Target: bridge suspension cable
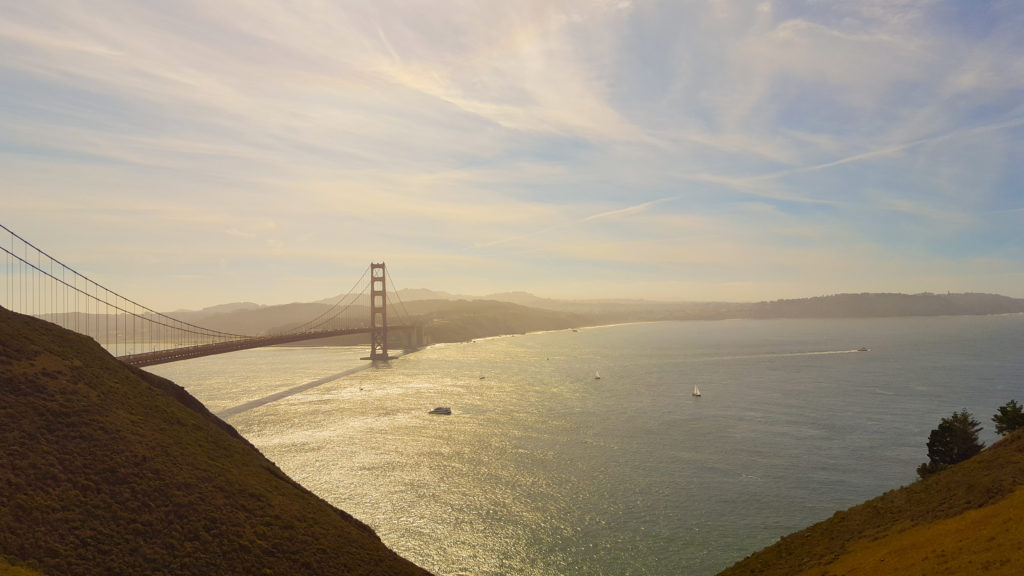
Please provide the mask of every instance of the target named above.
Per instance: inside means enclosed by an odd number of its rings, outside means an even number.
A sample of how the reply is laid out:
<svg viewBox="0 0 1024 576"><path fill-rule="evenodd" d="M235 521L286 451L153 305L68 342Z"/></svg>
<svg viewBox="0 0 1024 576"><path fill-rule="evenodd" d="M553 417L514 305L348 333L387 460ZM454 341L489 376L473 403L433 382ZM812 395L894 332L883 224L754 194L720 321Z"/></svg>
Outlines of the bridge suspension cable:
<svg viewBox="0 0 1024 576"><path fill-rule="evenodd" d="M411 316L408 312L403 301L402 301L390 270L387 270L387 280L390 287L388 294L389 300L392 293L393 294L399 305L402 311L400 318L400 322L392 322L392 324L412 324Z"/></svg>
<svg viewBox="0 0 1024 576"><path fill-rule="evenodd" d="M362 276L355 283L348 292L339 297L337 301L328 309L312 320L286 331L287 334L301 334L342 328L338 323L349 309L358 302L359 297L366 294L369 288L369 284L365 284L362 291L356 292L357 287L365 280L370 271L369 265L363 272ZM353 298L343 306L342 305L349 296Z"/></svg>
<svg viewBox="0 0 1024 576"><path fill-rule="evenodd" d="M252 338L248 336L209 329L168 316L136 302L78 272L34 245L0 223L4 237L0 248L5 254L0 300L6 308L41 318L93 338L115 356L126 356L159 349L191 347Z"/></svg>
<svg viewBox="0 0 1024 576"><path fill-rule="evenodd" d="M207 328L160 313L120 294L76 271L0 224L0 247L4 260L0 272L0 304L10 310L38 317L93 338L112 354L130 365L143 366L245 349L341 335L376 333L367 321L371 319L351 311L371 289L371 282L363 283L375 265L371 264L350 289L314 319L278 333L264 336L245 335ZM408 346L416 347L422 339L399 298L406 326L394 326L405 330ZM389 273L386 281L393 285Z"/></svg>

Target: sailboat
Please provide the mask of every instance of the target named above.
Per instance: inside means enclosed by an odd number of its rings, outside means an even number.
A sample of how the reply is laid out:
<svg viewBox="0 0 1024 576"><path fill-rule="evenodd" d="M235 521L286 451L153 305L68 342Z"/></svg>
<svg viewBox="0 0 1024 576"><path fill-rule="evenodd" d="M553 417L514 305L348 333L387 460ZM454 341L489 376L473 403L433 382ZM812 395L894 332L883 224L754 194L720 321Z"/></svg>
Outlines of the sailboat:
<svg viewBox="0 0 1024 576"><path fill-rule="evenodd" d="M695 385L692 394L695 397L700 397L701 393L697 385Z"/></svg>
<svg viewBox="0 0 1024 576"><path fill-rule="evenodd" d="M594 379L596 380L600 380L601 378L599 371L595 371L595 375Z"/></svg>

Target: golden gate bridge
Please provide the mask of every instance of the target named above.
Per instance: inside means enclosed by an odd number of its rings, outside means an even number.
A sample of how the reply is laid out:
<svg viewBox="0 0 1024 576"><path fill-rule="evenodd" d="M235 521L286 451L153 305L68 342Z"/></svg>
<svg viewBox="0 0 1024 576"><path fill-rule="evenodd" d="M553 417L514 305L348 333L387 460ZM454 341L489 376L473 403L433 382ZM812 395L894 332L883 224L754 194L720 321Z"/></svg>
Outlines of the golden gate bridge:
<svg viewBox="0 0 1024 576"><path fill-rule="evenodd" d="M140 367L254 348L354 334L368 334L370 343L369 360L377 361L389 359L389 343L400 337L405 348L415 348L422 345L423 338L421 326L412 321L397 294L384 263L371 263L351 289L317 317L289 329L262 335L237 334L206 328L151 309L104 286L56 259L4 226L0 223L0 248L6 257L0 275L0 304L9 310L37 317L93 338L112 354L127 364ZM365 296L369 297L368 313L360 319L352 313ZM398 323L389 323L389 309L398 317ZM389 307L391 293L397 300Z"/></svg>

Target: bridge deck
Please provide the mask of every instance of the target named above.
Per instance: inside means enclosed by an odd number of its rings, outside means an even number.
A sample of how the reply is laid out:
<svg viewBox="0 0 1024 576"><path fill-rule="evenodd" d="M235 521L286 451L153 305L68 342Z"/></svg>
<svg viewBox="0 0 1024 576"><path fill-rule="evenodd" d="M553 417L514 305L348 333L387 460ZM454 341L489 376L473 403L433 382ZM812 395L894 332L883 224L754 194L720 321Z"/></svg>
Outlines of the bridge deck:
<svg viewBox="0 0 1024 576"><path fill-rule="evenodd" d="M259 337L170 349L121 356L117 358L131 366L142 367L201 357L249 349L338 336L371 333L372 327L343 329ZM414 327L405 325L388 326L388 330L408 330Z"/></svg>

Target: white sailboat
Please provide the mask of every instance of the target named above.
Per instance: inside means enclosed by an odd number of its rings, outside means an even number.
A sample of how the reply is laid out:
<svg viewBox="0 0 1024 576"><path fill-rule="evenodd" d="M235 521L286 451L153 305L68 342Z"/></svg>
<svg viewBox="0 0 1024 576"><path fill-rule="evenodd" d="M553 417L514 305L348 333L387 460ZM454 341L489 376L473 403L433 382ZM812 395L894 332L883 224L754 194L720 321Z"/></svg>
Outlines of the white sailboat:
<svg viewBox="0 0 1024 576"><path fill-rule="evenodd" d="M595 375L594 379L596 380L600 380L601 378L599 371L595 371Z"/></svg>
<svg viewBox="0 0 1024 576"><path fill-rule="evenodd" d="M695 385L692 394L695 397L700 397L701 393L697 385Z"/></svg>

